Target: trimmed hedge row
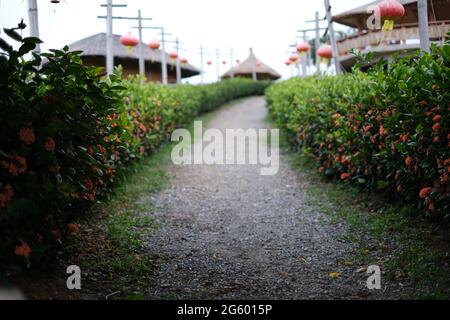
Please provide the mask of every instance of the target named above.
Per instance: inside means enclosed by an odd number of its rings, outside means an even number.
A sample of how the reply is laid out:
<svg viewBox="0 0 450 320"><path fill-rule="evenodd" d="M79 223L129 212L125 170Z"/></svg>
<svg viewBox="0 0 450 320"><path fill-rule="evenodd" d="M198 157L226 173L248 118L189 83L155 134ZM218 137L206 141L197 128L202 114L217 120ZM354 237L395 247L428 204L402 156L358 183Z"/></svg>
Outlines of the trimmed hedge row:
<svg viewBox="0 0 450 320"><path fill-rule="evenodd" d="M152 84L139 85L139 78L124 82L118 74L105 81L99 77L99 69L82 65L79 52L69 52L67 48L40 55L33 54L32 60L24 60L23 56L31 51L40 40L35 38L22 38L14 29L4 31L21 45L16 51L4 40L0 38L0 47L6 54L0 57L0 266L10 269L19 263L35 266L46 263L68 234L77 232L78 226L74 221L108 192L117 171L128 163L149 154L168 139L175 128L185 125L199 113L215 109L225 102L241 97L263 93L268 84L239 79L202 86L183 86L168 87ZM44 57L48 60L43 68L39 68Z"/></svg>
<svg viewBox="0 0 450 320"><path fill-rule="evenodd" d="M450 65L450 49L448 45L441 48L435 48L432 54L421 53L408 59L398 60L386 65L381 63L364 74L356 70L351 74L303 79L293 79L273 86L267 90L266 99L279 126L287 131L291 141L300 147L316 161L319 173L329 178L344 180L367 190L382 192L393 200L407 205L417 205L425 214L447 219L450 214L450 93L449 89Z"/></svg>

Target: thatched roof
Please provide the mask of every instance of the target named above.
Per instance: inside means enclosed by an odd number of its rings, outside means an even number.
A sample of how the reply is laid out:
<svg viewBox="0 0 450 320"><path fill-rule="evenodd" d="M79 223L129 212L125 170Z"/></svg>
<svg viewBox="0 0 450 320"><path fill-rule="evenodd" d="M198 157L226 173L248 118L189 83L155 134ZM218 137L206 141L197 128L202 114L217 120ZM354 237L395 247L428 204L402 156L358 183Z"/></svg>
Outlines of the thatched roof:
<svg viewBox="0 0 450 320"><path fill-rule="evenodd" d="M363 30L363 29L367 29L367 20L371 14L367 12L369 6L378 4L381 0L374 1L345 12L333 16L333 21L351 27ZM428 0L429 17L430 21L441 21L450 20L450 0ZM417 0L398 0L405 8L406 12L404 17L396 21L396 25L414 24L418 24Z"/></svg>
<svg viewBox="0 0 450 320"><path fill-rule="evenodd" d="M251 78L255 69L257 76L258 80L266 80L268 79L273 80L277 80L281 78L281 75L276 71L270 67L263 63L255 56L252 49L250 49L250 54L248 58L231 69L221 76L222 79L229 78L231 77L232 71L235 77L246 77Z"/></svg>
<svg viewBox="0 0 450 320"><path fill-rule="evenodd" d="M83 57L89 56L102 57L106 57L106 33L99 33L80 40L69 45L69 49L72 51L84 51L81 55ZM136 46L130 53L120 42L120 35L113 35L113 51L115 59L129 59L138 61L139 57L139 52ZM146 63L161 64L161 60L163 52L162 50L152 50L144 43L144 55ZM200 74L200 70L189 64L182 64L181 68L183 77L188 77ZM172 63L166 51L166 61L169 67Z"/></svg>

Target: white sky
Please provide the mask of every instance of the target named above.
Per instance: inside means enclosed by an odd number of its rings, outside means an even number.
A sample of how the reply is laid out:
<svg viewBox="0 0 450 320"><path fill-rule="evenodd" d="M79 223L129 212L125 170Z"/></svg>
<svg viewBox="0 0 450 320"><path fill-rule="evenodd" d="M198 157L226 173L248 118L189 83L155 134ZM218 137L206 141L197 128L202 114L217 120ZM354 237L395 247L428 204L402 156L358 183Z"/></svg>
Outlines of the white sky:
<svg viewBox="0 0 450 320"><path fill-rule="evenodd" d="M305 20L314 19L315 11L319 11L322 18L325 14L323 0L158 0L115 0L114 4L127 4L128 8L114 8L114 15L127 16L136 16L139 8L144 16L153 18L153 21L145 21L144 25L165 27L166 31L178 37L186 50L182 54L193 64L199 67L199 45L206 46L211 53L204 60L210 59L215 62L215 48L219 47L223 53L221 60L228 60L228 66L221 66L221 72L225 72L229 65L229 47L234 47L234 59L244 60L251 46L259 58L288 78L291 73L284 64L288 56L289 45L295 43L296 30L314 27L314 24L306 24ZM97 15L105 15L106 9L99 6L106 0L62 0L60 4L51 4L49 0L38 0L40 37L44 42L42 49L58 48L99 32L106 32L105 19L97 19ZM27 0L0 0L0 27L15 27L22 17L28 23ZM371 2L370 0L331 0L333 14ZM117 19L114 23L114 33L121 34L131 31L137 36L137 30L132 28L136 23ZM205 63L206 80L216 79L216 66L207 67ZM147 44L151 39L157 37L157 31L144 30L144 40ZM166 49L170 51L173 47L169 44ZM195 82L199 80L191 78L189 82ZM308 35L314 38L314 31Z"/></svg>

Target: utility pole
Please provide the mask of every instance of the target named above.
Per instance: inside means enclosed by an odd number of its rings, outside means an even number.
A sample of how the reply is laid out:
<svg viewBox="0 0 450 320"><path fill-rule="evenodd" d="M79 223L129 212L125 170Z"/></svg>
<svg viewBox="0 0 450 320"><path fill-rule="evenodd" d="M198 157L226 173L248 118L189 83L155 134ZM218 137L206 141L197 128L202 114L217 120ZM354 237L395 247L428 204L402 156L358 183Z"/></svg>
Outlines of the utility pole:
<svg viewBox="0 0 450 320"><path fill-rule="evenodd" d="M30 27L30 36L39 38L39 32L38 15L37 0L28 0L29 23ZM40 45L41 44L37 43L35 48L33 51L37 53L40 53Z"/></svg>
<svg viewBox="0 0 450 320"><path fill-rule="evenodd" d="M145 64L143 48L142 26L142 20L141 11L139 8L138 13L138 23L139 43L139 48L138 46L139 54L139 72L141 76L145 77Z"/></svg>
<svg viewBox="0 0 450 320"><path fill-rule="evenodd" d="M417 4L418 8L418 17L419 27L420 41L420 45L422 50L429 53L430 51L429 29L428 16L428 7L427 0L418 0Z"/></svg>
<svg viewBox="0 0 450 320"><path fill-rule="evenodd" d="M140 29L151 29L160 30L161 42L161 65L162 83L167 85L168 83L167 59L166 55L165 46L166 43L165 36L172 35L168 33L165 33L165 31L163 27L143 27Z"/></svg>
<svg viewBox="0 0 450 320"><path fill-rule="evenodd" d="M125 7L128 5L109 5L113 0L108 0L108 4L103 6L108 6L108 11L111 15L103 16L99 16L96 18L102 19L106 19L107 23L107 51L106 55L107 69L107 73L108 75L113 71L114 65L113 61L114 57L113 53L112 28L112 22L114 19L123 20L137 20L139 24L143 20L152 20L152 18L141 18L139 9L137 17L132 17L112 16L112 8L115 7ZM145 62L142 49L142 24L139 28L139 48L138 46L139 54L139 68L140 74L145 76ZM143 67L141 70L141 63Z"/></svg>
<svg viewBox="0 0 450 320"><path fill-rule="evenodd" d="M341 71L338 54L337 46L334 29L331 10L330 0L324 0L325 7L327 20L328 22L328 27L329 39L332 47L333 53L334 62L335 66L336 74L340 74L342 72Z"/></svg>
<svg viewBox="0 0 450 320"><path fill-rule="evenodd" d="M252 77L253 81L257 81L257 74L256 65L257 61L256 56L255 56L252 48L251 47L250 52L253 61L252 62Z"/></svg>
<svg viewBox="0 0 450 320"><path fill-rule="evenodd" d="M201 84L204 84L204 48L201 44L200 49L200 64L201 66L200 65L201 71Z"/></svg>
<svg viewBox="0 0 450 320"><path fill-rule="evenodd" d="M315 13L315 46L316 58L315 56L316 61L316 65L317 73L320 73L320 58L317 53L321 43L320 34L320 22L319 13L317 10Z"/></svg>
<svg viewBox="0 0 450 320"><path fill-rule="evenodd" d="M114 5L112 0L107 0L107 4L101 5L101 7L107 7L107 16L97 17L106 19L106 71L108 76L113 72L114 66L113 40L113 7L127 7L127 4L122 4Z"/></svg>
<svg viewBox="0 0 450 320"><path fill-rule="evenodd" d="M168 83L168 77L167 64L167 60L165 46L165 36L167 35L164 30L165 29L161 27L161 36L162 44L161 42L162 48L161 56L162 74L162 83L165 85L169 84Z"/></svg>
<svg viewBox="0 0 450 320"><path fill-rule="evenodd" d="M230 74L230 78L233 79L234 79L234 72L233 68L234 68L233 58L234 60L233 55L233 49L231 46L230 51L230 67L231 65Z"/></svg>
<svg viewBox="0 0 450 320"><path fill-rule="evenodd" d="M302 73L303 77L306 77L307 75L307 55L304 56L300 58L302 58L301 64L302 62ZM306 44L307 40L306 31L303 31L303 42L305 42Z"/></svg>
<svg viewBox="0 0 450 320"><path fill-rule="evenodd" d="M177 55L176 64L176 72L177 84L181 84L181 66L179 53L180 49L179 44L180 44L178 38L176 38L175 43L175 47L178 57Z"/></svg>
<svg viewBox="0 0 450 320"><path fill-rule="evenodd" d="M220 52L219 48L217 46L216 51L216 68L217 76L217 80L220 81Z"/></svg>
<svg viewBox="0 0 450 320"><path fill-rule="evenodd" d="M315 27L314 29L310 29L298 30L298 32L302 32L303 34L303 41L307 42L306 32L315 32L315 37L316 57L316 66L317 72L320 72L320 59L317 54L317 50L319 49L321 42L320 31L322 30L326 30L326 28L321 28L320 25L319 12L316 12L316 16L314 20L308 20L304 22L309 23L315 23ZM311 60L311 53L310 51L308 52L309 60Z"/></svg>

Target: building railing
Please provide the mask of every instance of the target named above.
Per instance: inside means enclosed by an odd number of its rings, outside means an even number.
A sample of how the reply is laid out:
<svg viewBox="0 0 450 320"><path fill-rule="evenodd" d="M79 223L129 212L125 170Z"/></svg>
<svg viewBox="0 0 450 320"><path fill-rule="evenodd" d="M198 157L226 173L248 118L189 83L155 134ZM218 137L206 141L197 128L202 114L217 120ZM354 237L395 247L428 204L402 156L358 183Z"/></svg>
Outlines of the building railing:
<svg viewBox="0 0 450 320"><path fill-rule="evenodd" d="M338 52L340 56L346 55L350 53L352 49L356 49L363 50L380 46L379 45L383 39L384 46L395 45L398 47L398 45L405 44L407 40L419 40L419 29L417 24L413 25L408 25L397 26L393 31L387 31L383 36L381 30L373 31L367 31L364 33L357 35L349 36L344 39L337 41ZM450 33L450 21L441 21L437 22L430 22L429 29L430 40L444 42L449 31Z"/></svg>

